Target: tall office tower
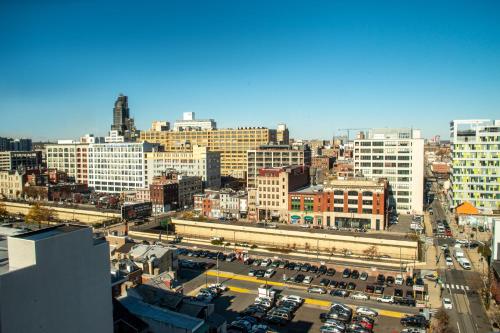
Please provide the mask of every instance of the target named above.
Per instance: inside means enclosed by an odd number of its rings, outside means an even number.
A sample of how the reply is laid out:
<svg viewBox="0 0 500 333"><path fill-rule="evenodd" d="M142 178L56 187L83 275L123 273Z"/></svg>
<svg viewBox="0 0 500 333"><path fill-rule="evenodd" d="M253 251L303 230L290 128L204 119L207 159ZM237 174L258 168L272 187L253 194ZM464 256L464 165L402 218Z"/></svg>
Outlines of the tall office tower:
<svg viewBox="0 0 500 333"><path fill-rule="evenodd" d="M421 137L420 130L408 129L371 129L364 139L355 139L354 144L354 170L356 175L361 175L371 179L386 178L389 183L389 207L397 208L398 212L421 214L423 210L424 157L424 141Z"/></svg>
<svg viewBox="0 0 500 333"><path fill-rule="evenodd" d="M151 142L159 143L165 147L165 151L191 151L194 145L205 146L211 151L220 152L221 176L230 176L242 179L246 179L247 163L247 151L272 142L276 142L276 130L262 127L241 127L234 129L207 129L171 131L143 131L140 135L140 140Z"/></svg>
<svg viewBox="0 0 500 333"><path fill-rule="evenodd" d="M134 119L130 117L130 111L128 105L128 97L120 94L117 99L114 106L113 111L113 123L111 127L111 131L118 131L118 135L124 136L125 141L132 141L136 139L138 135L136 128L135 129Z"/></svg>
<svg viewBox="0 0 500 333"><path fill-rule="evenodd" d="M109 258L109 246L105 239L93 238L92 228L74 225L60 225L8 237L6 242L0 238L0 246L8 251L8 256L0 266L0 333L29 333L98 332L109 333L113 332L113 318Z"/></svg>
<svg viewBox="0 0 500 333"><path fill-rule="evenodd" d="M292 165L307 166L311 166L311 151L308 145L297 146L281 145L264 145L256 149L247 150L247 188L256 188L256 179L259 174L259 170L263 168L270 168L283 167Z"/></svg>
<svg viewBox="0 0 500 333"><path fill-rule="evenodd" d="M123 136L123 132L127 129L126 125L127 121L130 117L129 112L128 101L128 97L120 94L117 99L114 106L113 111L113 125L111 126L111 130L118 130Z"/></svg>
<svg viewBox="0 0 500 333"><path fill-rule="evenodd" d="M450 124L451 152L453 169L451 178L452 202L451 206L455 207L466 201L470 202L478 208L486 212L490 212L494 209L500 209L500 120L453 120Z"/></svg>
<svg viewBox="0 0 500 333"><path fill-rule="evenodd" d="M0 137L0 151L29 151L33 150L32 140L30 139L24 139L22 138L18 139L14 139L10 138Z"/></svg>

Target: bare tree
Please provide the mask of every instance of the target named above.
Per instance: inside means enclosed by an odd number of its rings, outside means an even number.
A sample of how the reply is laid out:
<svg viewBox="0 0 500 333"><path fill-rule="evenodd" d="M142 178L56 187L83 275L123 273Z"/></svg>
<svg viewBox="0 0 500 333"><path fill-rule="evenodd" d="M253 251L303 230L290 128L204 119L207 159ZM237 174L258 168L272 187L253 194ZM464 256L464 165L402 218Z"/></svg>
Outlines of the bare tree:
<svg viewBox="0 0 500 333"><path fill-rule="evenodd" d="M54 210L52 209L41 206L37 203L30 208L30 209L27 215L26 216L26 221L29 222L38 223L39 228L41 227L41 223L44 222L48 222L53 219L55 218L56 214Z"/></svg>
<svg viewBox="0 0 500 333"><path fill-rule="evenodd" d="M454 328L450 325L450 319L448 315L444 309L440 308L434 315L434 320L432 326L432 332L435 333L453 333L455 332Z"/></svg>
<svg viewBox="0 0 500 333"><path fill-rule="evenodd" d="M379 257L379 252L377 246L373 245L363 251L363 254L372 259Z"/></svg>

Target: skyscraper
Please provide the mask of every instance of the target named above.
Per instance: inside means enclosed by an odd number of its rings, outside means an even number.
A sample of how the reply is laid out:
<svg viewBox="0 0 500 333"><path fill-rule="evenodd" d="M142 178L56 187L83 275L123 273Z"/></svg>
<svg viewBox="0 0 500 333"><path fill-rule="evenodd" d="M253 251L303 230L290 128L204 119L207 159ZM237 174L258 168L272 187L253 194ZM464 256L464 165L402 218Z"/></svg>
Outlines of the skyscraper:
<svg viewBox="0 0 500 333"><path fill-rule="evenodd" d="M121 135L127 129L126 124L129 118L128 97L120 94L117 99L114 106L113 111L113 125L111 126L111 130L119 130Z"/></svg>
<svg viewBox="0 0 500 333"><path fill-rule="evenodd" d="M133 118L130 118L130 111L128 105L128 97L120 94L117 99L114 106L113 111L113 123L110 130L116 130L120 135L124 136L126 140L135 139L138 134L135 127Z"/></svg>

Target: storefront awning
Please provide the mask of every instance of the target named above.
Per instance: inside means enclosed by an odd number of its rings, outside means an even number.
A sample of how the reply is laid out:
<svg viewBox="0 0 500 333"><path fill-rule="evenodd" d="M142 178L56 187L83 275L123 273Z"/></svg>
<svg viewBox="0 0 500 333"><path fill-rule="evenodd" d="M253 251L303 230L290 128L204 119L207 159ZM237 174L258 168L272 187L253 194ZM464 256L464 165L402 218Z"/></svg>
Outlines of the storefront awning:
<svg viewBox="0 0 500 333"><path fill-rule="evenodd" d="M302 218L300 216L296 215L292 215L291 218L292 219L296 220Z"/></svg>
<svg viewBox="0 0 500 333"><path fill-rule="evenodd" d="M311 216L306 216L305 215L304 220L308 222L311 222L315 219Z"/></svg>

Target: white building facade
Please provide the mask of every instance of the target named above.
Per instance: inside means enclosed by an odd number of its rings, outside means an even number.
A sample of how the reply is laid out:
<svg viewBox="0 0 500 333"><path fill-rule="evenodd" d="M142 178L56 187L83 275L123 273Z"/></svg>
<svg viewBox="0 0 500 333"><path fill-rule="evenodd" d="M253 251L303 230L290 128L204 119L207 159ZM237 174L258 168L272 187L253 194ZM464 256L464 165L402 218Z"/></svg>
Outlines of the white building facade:
<svg viewBox="0 0 500 333"><path fill-rule="evenodd" d="M92 188L97 192L112 193L119 193L131 190L148 187L149 185L146 175L145 153L152 151L158 145L145 142L141 143L124 142L121 143L90 144L88 151L88 186Z"/></svg>
<svg viewBox="0 0 500 333"><path fill-rule="evenodd" d="M397 212L422 214L423 209L424 163L424 141L419 130L411 129L371 129L364 139L358 139L354 141L354 170L356 175L361 175L370 179L386 178L389 183L389 207L397 208Z"/></svg>
<svg viewBox="0 0 500 333"><path fill-rule="evenodd" d="M451 153L452 160L451 191L451 206L456 207L462 203L467 201L486 213L490 213L496 209L500 209L500 120L476 119L478 120L455 120L450 123Z"/></svg>
<svg viewBox="0 0 500 333"><path fill-rule="evenodd" d="M204 187L216 189L220 187L221 183L220 162L220 153L210 151L205 147L194 145L191 152L175 152L169 151L165 152L153 151L145 155L147 166L147 175L148 183L151 184L154 177L163 175L169 170L173 169L182 174L189 176L201 177Z"/></svg>
<svg viewBox="0 0 500 333"><path fill-rule="evenodd" d="M60 225L9 237L7 242L8 264L0 266L0 333L55 333L72 332L77 333L94 332L113 333L113 317L108 243L103 239L93 239L92 228L72 225Z"/></svg>
<svg viewBox="0 0 500 333"><path fill-rule="evenodd" d="M195 112L183 112L183 120L177 120L174 124L173 131L200 130L212 130L217 128L216 123L213 119L195 119Z"/></svg>

